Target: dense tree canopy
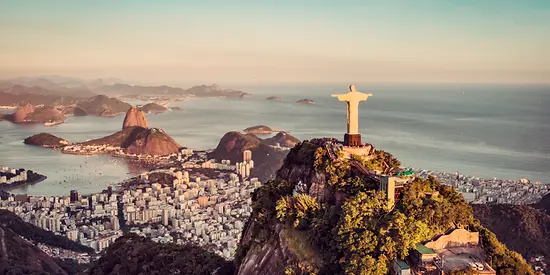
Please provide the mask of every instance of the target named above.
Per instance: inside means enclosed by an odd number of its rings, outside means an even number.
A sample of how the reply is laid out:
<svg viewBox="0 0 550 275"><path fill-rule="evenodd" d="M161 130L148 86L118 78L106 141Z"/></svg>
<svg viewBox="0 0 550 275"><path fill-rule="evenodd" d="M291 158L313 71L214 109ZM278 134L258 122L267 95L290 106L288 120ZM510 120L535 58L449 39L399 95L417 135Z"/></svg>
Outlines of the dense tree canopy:
<svg viewBox="0 0 550 275"><path fill-rule="evenodd" d="M304 142L291 150L285 164L307 168L313 166L316 172L325 175L327 189L334 194L334 198L320 201L309 194L293 193L295 183L290 183L280 177L257 190L254 196L254 209L252 225L254 239L261 244L272 233L274 223L282 223L288 228L301 231L302 242L306 242L317 249L320 262L303 262L287 267L286 274L388 274L390 261L396 258L405 258L418 243L457 228L470 228L479 231L488 254L490 264L501 274L532 274L532 271L520 255L509 250L497 240L491 232L480 226L478 221L473 218L471 208L454 188L440 184L434 177L426 179L416 178L400 190L394 204L389 204L375 182L354 172L350 161L360 161L363 166L372 169L380 169L385 166L398 167L401 163L388 153L380 150L367 159L355 156L350 159L344 158L337 147L318 140ZM240 247L237 259L249 248L250 243L246 243Z"/></svg>

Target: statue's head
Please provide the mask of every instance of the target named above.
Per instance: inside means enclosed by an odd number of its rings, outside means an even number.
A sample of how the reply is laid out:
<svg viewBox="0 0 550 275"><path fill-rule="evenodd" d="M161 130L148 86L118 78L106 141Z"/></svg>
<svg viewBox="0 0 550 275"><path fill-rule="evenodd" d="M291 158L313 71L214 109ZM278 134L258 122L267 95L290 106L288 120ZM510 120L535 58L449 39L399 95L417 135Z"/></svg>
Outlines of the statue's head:
<svg viewBox="0 0 550 275"><path fill-rule="evenodd" d="M356 89L354 84L351 84L349 87L350 92L356 92Z"/></svg>

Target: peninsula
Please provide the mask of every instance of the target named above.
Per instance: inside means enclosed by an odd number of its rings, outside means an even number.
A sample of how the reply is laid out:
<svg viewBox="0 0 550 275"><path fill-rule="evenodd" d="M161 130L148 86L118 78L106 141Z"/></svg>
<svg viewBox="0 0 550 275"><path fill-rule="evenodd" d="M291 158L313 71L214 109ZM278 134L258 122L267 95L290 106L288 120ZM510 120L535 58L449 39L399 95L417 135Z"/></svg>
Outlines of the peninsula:
<svg viewBox="0 0 550 275"><path fill-rule="evenodd" d="M135 107L131 107L127 111L121 131L105 137L84 142L70 143L65 140L47 133L42 133L25 139L26 144L52 148L61 148L61 152L69 154L85 155L106 154L110 154L116 156L125 157L149 163L161 162L169 159L169 155L178 153L182 146L161 129L155 128L148 128L148 124L143 112Z"/></svg>

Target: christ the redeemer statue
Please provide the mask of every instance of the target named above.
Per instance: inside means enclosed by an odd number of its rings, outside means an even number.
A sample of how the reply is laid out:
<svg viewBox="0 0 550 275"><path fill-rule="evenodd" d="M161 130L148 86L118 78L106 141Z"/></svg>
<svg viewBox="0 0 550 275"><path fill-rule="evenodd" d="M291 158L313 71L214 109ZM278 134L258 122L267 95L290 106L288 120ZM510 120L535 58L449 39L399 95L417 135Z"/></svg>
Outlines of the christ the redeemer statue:
<svg viewBox="0 0 550 275"><path fill-rule="evenodd" d="M361 146L361 137L358 130L358 106L359 102L367 100L369 96L372 96L372 94L367 94L361 93L356 90L354 85L349 85L350 92L343 94L333 94L332 97L337 97L339 101L343 101L347 103L347 132L344 138L344 145L353 147L357 146Z"/></svg>

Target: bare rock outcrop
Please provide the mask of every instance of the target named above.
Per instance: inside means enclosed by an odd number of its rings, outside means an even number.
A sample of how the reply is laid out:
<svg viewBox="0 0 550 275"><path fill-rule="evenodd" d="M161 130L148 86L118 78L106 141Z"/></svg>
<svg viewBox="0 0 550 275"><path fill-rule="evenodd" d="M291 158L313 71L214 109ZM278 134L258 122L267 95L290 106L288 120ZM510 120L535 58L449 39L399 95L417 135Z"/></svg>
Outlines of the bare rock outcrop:
<svg viewBox="0 0 550 275"><path fill-rule="evenodd" d="M148 124L147 120L143 111L135 107L131 107L126 113L126 115L123 124L122 129L124 129L128 127L135 127L135 126L144 128L148 128Z"/></svg>
<svg viewBox="0 0 550 275"><path fill-rule="evenodd" d="M12 121L18 123L27 121L26 120L27 116L35 111L35 110L34 106L28 103L18 109L17 109L15 113L13 113L12 117Z"/></svg>

